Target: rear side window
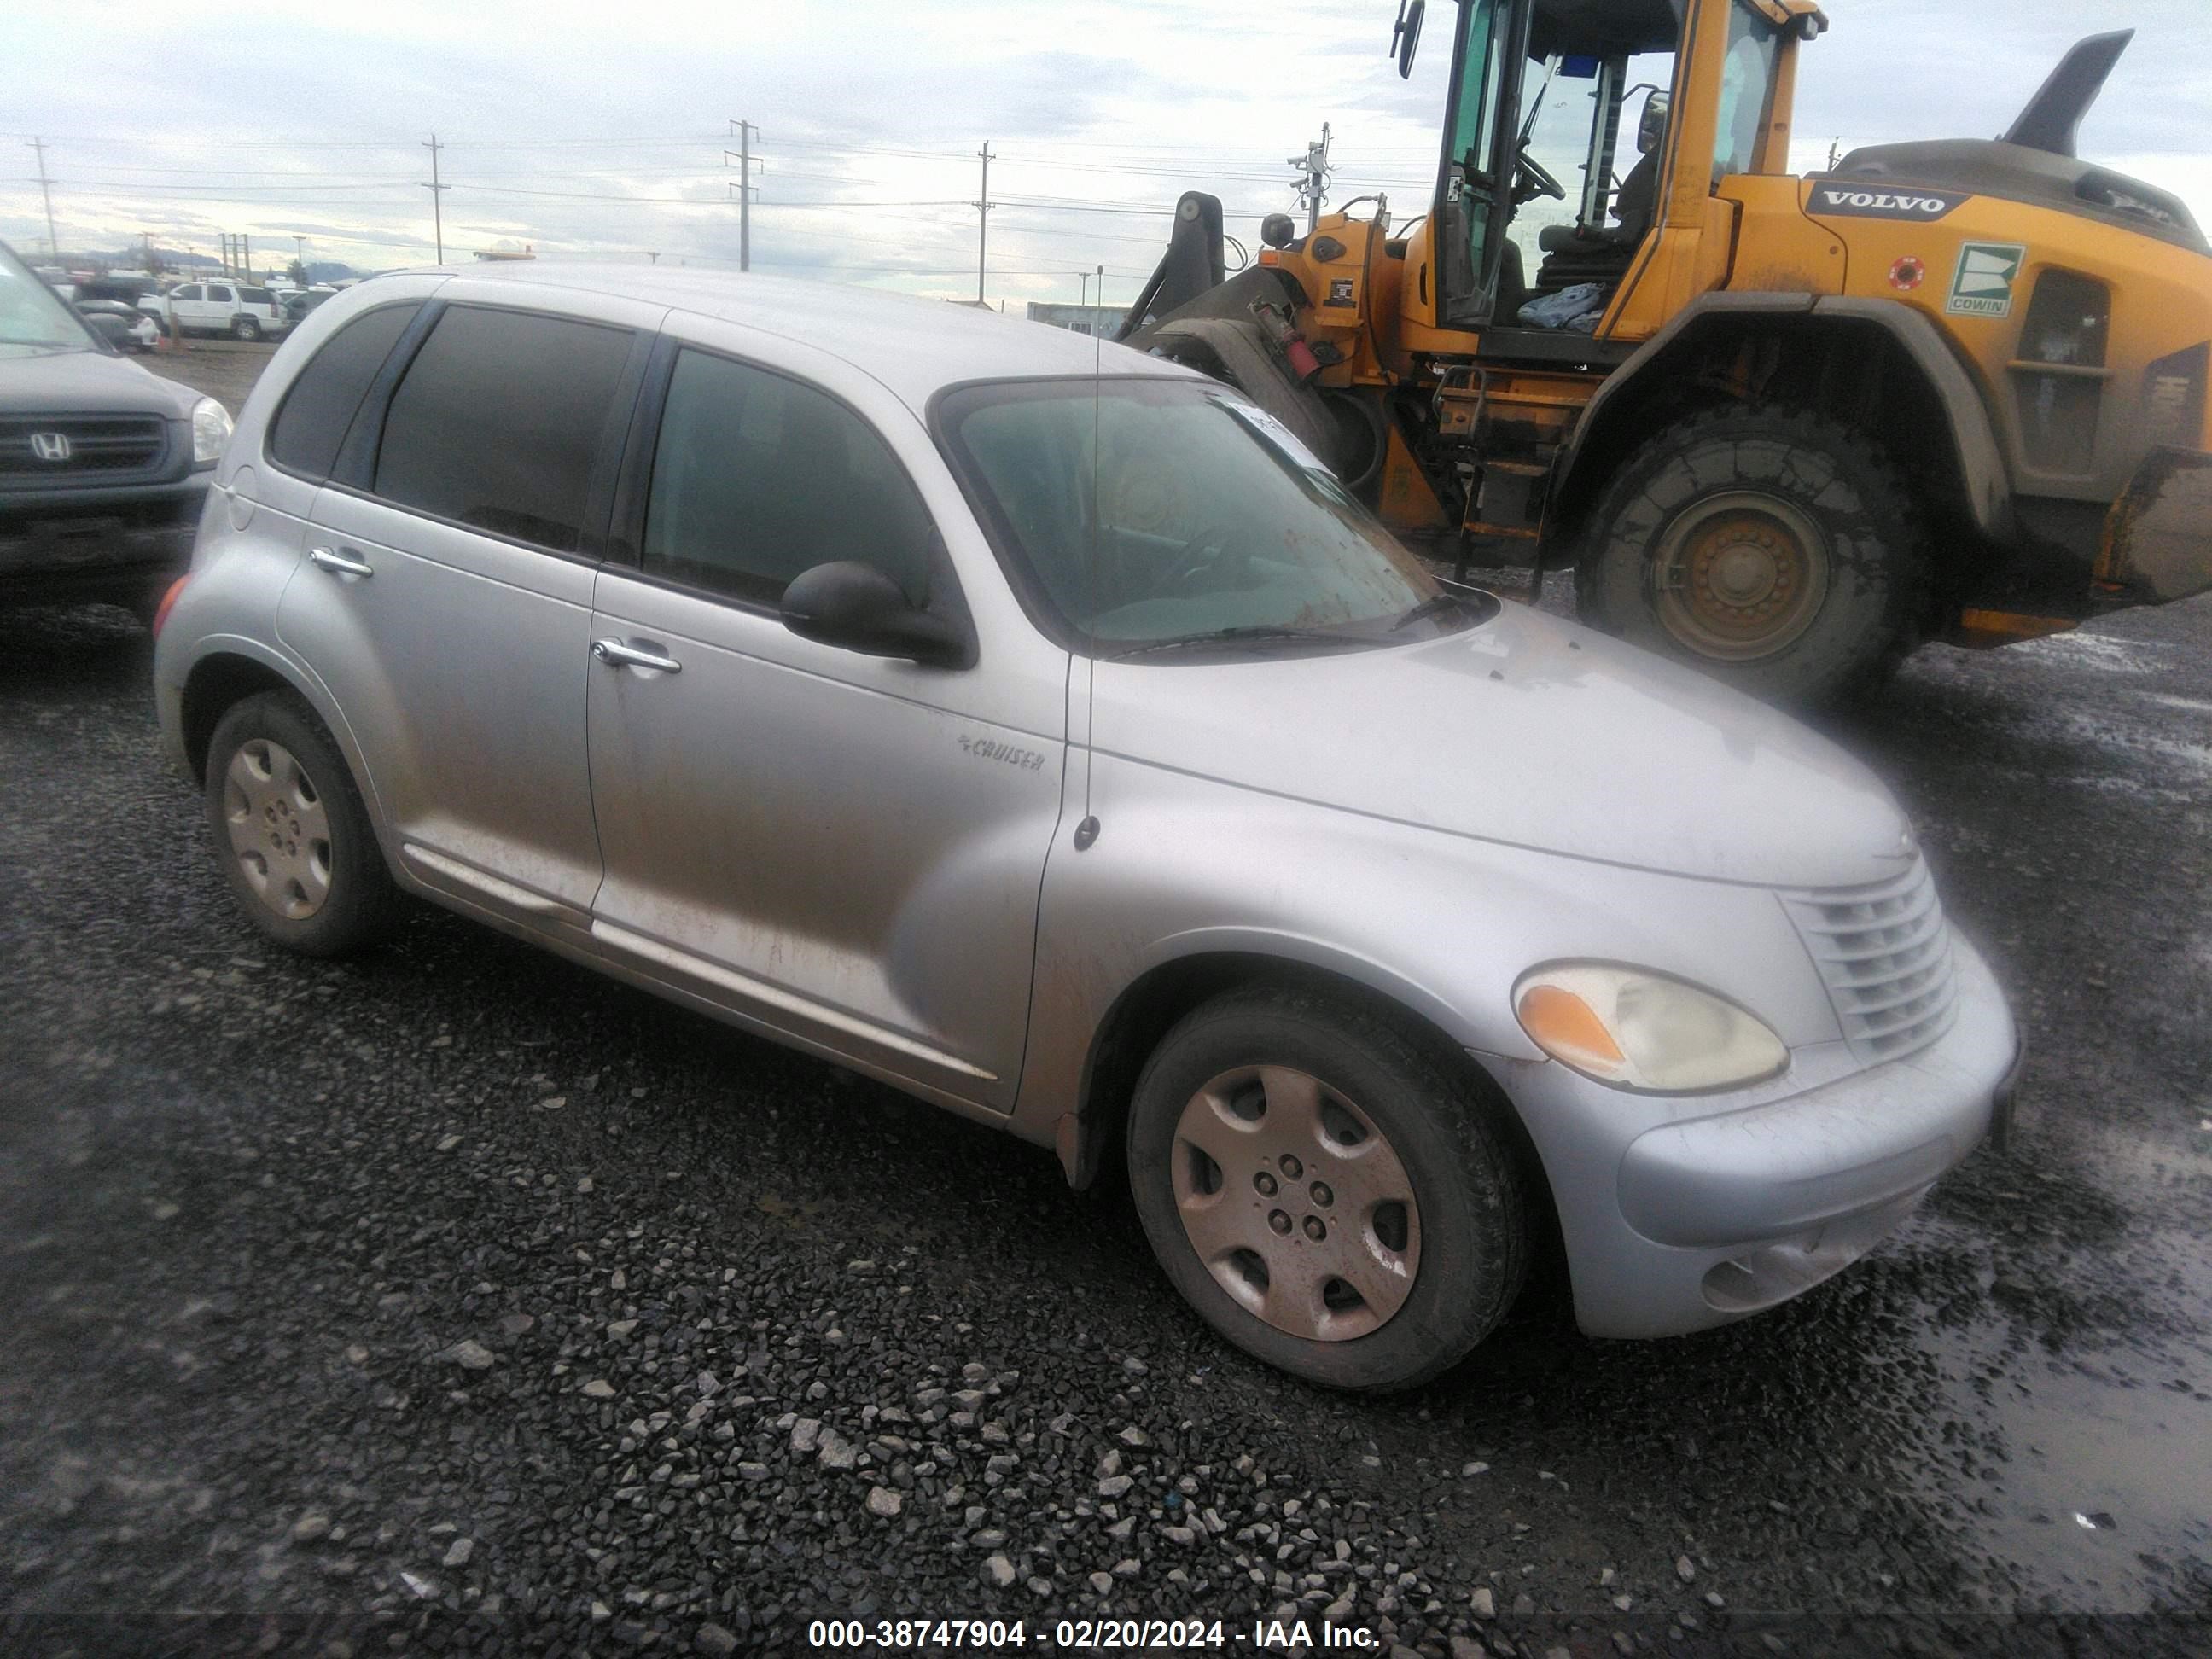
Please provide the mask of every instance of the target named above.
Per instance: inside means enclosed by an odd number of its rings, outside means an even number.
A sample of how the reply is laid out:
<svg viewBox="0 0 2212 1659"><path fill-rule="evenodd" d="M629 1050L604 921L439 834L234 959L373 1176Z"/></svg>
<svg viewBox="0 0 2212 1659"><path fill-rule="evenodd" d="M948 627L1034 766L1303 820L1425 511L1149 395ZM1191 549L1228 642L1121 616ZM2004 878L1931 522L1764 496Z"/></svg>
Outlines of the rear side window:
<svg viewBox="0 0 2212 1659"><path fill-rule="evenodd" d="M270 290L258 288L246 288L239 290L240 299L247 303L256 305L268 305L271 303Z"/></svg>
<svg viewBox="0 0 2212 1659"><path fill-rule="evenodd" d="M419 310L419 302L382 307L356 319L326 343L290 386L271 429L269 447L271 461L287 471L319 480L329 475L348 429L368 388L392 349Z"/></svg>
<svg viewBox="0 0 2212 1659"><path fill-rule="evenodd" d="M757 604L775 604L792 579L823 562L857 560L883 569L917 605L927 599L930 520L911 482L881 437L856 414L820 391L748 365L686 349L678 355L668 389L654 459L644 536L644 570Z"/></svg>
<svg viewBox="0 0 2212 1659"><path fill-rule="evenodd" d="M446 311L410 366L389 406L375 471L374 493L394 503L559 551L574 551L580 544L582 517L596 454L633 342L630 331L540 315L456 307Z"/></svg>

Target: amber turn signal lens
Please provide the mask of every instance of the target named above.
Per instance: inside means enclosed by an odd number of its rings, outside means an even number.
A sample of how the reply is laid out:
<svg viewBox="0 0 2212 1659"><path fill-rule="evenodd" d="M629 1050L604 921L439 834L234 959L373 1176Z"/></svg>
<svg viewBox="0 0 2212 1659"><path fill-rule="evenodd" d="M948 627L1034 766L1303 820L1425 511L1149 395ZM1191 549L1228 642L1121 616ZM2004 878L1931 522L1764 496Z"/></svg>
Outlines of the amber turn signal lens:
<svg viewBox="0 0 2212 1659"><path fill-rule="evenodd" d="M1565 1058L1571 1057L1592 1069L1608 1071L1620 1068L1626 1057L1596 1013L1581 997L1552 984L1537 984L1528 988L1519 1001L1517 1014L1523 1027L1545 1050Z"/></svg>
<svg viewBox="0 0 2212 1659"><path fill-rule="evenodd" d="M160 601L152 618L150 632L157 640L175 603L189 580L189 577L179 577L167 589Z"/></svg>

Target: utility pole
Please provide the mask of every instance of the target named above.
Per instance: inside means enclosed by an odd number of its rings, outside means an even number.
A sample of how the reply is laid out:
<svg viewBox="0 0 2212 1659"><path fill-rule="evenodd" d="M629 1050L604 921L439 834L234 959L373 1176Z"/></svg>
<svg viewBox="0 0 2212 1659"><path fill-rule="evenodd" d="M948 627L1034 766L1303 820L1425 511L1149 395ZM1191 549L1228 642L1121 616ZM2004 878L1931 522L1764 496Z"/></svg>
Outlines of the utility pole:
<svg viewBox="0 0 2212 1659"><path fill-rule="evenodd" d="M750 206L757 191L750 172L750 137L757 129L747 120L732 118L728 121L734 135L741 139L737 156L741 173L737 192L740 206L740 270L750 270ZM726 167L730 162L732 153L726 149L723 155Z"/></svg>
<svg viewBox="0 0 2212 1659"><path fill-rule="evenodd" d="M981 198L973 204L979 211L978 283L977 299L980 303L985 300L985 281L988 239L988 215L994 206L988 198L988 170L992 156L990 143L987 140L980 152L981 162Z"/></svg>
<svg viewBox="0 0 2212 1659"><path fill-rule="evenodd" d="M58 260L58 247L51 198L51 188L44 159L45 145L42 137L35 137L27 143L38 154L39 179L41 188L49 233L49 252L53 259Z"/></svg>
<svg viewBox="0 0 2212 1659"><path fill-rule="evenodd" d="M295 260L301 269L301 287L306 287L307 273L305 259L305 242L307 239L301 234L295 234L296 250Z"/></svg>
<svg viewBox="0 0 2212 1659"><path fill-rule="evenodd" d="M249 235L241 233L240 240L241 275L243 281L250 284L254 281Z"/></svg>
<svg viewBox="0 0 2212 1659"><path fill-rule="evenodd" d="M1296 185L1300 205L1307 210L1309 219L1309 236L1317 229L1318 215L1326 198L1331 137L1329 124L1324 123L1321 140L1310 143L1304 155L1287 158L1288 164L1299 170L1301 176Z"/></svg>
<svg viewBox="0 0 2212 1659"><path fill-rule="evenodd" d="M443 264L441 195L449 186L440 181L439 155L442 147L434 132L423 145L430 151L433 179L422 186L432 191L436 254L435 264Z"/></svg>

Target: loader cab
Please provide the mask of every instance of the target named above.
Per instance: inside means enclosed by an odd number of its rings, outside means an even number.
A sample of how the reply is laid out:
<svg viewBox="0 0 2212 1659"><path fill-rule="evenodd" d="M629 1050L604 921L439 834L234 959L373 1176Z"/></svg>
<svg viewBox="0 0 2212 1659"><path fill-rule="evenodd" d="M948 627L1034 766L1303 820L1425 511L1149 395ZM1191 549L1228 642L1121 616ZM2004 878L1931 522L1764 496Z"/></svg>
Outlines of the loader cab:
<svg viewBox="0 0 2212 1659"><path fill-rule="evenodd" d="M1438 329L1597 333L1636 270L1648 240L1668 218L1669 190L1682 181L1700 196L1729 174L1786 167L1789 51L1798 15L1819 15L1806 0L1460 0L1430 239L1436 278L1431 294L1412 296L1429 314L1408 319ZM1701 154L1692 173L1677 176L1674 163L1693 149Z"/></svg>

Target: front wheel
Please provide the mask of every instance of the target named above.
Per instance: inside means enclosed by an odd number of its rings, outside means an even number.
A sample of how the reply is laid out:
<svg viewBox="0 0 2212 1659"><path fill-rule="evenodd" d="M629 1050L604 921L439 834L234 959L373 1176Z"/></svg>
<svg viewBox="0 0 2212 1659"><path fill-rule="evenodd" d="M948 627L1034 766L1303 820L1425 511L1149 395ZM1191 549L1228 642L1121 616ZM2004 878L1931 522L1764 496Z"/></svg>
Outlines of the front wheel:
<svg viewBox="0 0 2212 1659"><path fill-rule="evenodd" d="M1220 1334L1265 1362L1314 1382L1357 1391L1386 1391L1424 1382L1461 1360L1503 1319L1525 1276L1528 1232L1519 1174L1491 1114L1498 1109L1386 1013L1299 988L1266 988L1231 994L1196 1009L1169 1032L1144 1068L1130 1109L1127 1152L1134 1202L1155 1255L1176 1289Z"/></svg>
<svg viewBox="0 0 2212 1659"><path fill-rule="evenodd" d="M1663 430L1632 454L1596 504L1576 574L1578 611L1590 623L1769 701L1819 705L1844 700L1877 687L1915 644L1928 589L1927 559L1908 481L1875 446L1856 431L1818 414L1768 404L1710 410Z"/></svg>

